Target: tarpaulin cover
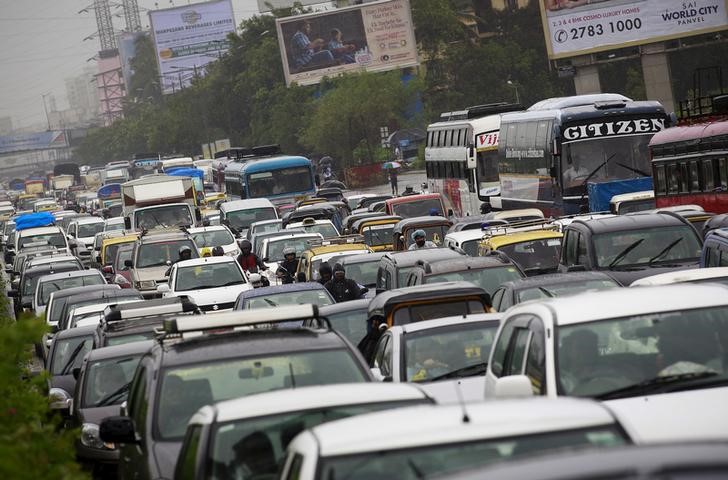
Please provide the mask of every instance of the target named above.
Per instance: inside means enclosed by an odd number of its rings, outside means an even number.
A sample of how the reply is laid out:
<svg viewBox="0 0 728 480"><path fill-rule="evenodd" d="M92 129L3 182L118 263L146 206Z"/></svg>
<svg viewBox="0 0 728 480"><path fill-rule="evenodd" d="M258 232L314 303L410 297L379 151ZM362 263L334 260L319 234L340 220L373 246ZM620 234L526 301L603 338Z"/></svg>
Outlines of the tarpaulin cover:
<svg viewBox="0 0 728 480"><path fill-rule="evenodd" d="M197 178L204 179L204 173L202 169L184 167L175 168L166 170L165 169L165 173L170 176L181 176Z"/></svg>
<svg viewBox="0 0 728 480"><path fill-rule="evenodd" d="M25 229L49 226L54 224L55 220L54 216L49 212L39 212L19 216L15 221L15 230L20 231Z"/></svg>
<svg viewBox="0 0 728 480"><path fill-rule="evenodd" d="M610 211L610 202L613 196L626 193L630 193L642 191L653 190L653 183L651 177L642 177L640 178L599 183L593 183L589 182L587 188L589 200L589 210L593 212Z"/></svg>
<svg viewBox="0 0 728 480"><path fill-rule="evenodd" d="M97 196L99 199L106 200L121 198L121 184L117 183L110 183L99 188L97 192Z"/></svg>

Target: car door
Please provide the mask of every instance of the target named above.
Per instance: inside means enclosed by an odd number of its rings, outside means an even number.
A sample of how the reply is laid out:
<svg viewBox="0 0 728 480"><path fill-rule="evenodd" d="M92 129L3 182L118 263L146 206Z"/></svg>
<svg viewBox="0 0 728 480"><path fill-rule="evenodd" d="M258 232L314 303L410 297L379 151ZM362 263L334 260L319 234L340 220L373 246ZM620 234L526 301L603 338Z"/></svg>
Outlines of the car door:
<svg viewBox="0 0 728 480"><path fill-rule="evenodd" d="M535 315L525 314L514 319L514 330L504 357L503 368L503 376L512 375L526 375L531 383L534 395L544 395L546 391L545 340L543 321Z"/></svg>
<svg viewBox="0 0 728 480"><path fill-rule="evenodd" d="M493 293L492 298L492 305L494 310L500 312L505 310L500 308L505 293L506 293L505 287L500 287Z"/></svg>
<svg viewBox="0 0 728 480"><path fill-rule="evenodd" d="M380 375L374 374L379 380L383 380L387 377L391 377L391 361L392 335L389 331L384 333L377 343L370 367L379 370ZM389 366L384 364L389 360Z"/></svg>
<svg viewBox="0 0 728 480"><path fill-rule="evenodd" d="M149 407L150 393L150 374L152 367L150 359L144 358L139 366L128 395L128 414L134 423L135 433L139 442L132 444L122 444L120 451L119 477L127 479L144 479L149 478L149 470L148 463L153 461L150 450L152 446L151 429L151 423L152 411Z"/></svg>

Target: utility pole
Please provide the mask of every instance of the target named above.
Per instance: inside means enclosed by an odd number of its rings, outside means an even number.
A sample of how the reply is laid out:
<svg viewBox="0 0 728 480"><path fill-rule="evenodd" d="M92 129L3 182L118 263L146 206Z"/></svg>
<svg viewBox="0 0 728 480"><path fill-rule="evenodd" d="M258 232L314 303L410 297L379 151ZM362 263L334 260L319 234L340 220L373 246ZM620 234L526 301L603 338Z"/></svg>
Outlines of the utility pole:
<svg viewBox="0 0 728 480"><path fill-rule="evenodd" d="M51 93L49 92L45 94L40 95L42 96L43 105L46 118L47 122L47 130L49 131L51 130L50 126L50 122L47 108L46 103L45 97Z"/></svg>

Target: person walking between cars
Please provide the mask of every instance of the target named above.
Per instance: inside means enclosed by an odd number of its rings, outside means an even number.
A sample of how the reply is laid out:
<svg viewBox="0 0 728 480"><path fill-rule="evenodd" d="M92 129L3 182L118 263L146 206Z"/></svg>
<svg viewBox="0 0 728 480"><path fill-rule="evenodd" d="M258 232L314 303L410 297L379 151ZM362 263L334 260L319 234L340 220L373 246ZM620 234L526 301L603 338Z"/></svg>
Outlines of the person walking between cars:
<svg viewBox="0 0 728 480"><path fill-rule="evenodd" d="M256 254L252 252L252 245L250 241L245 239L240 242L241 253L238 255L237 260L243 270L249 273L257 273L261 270L266 270L267 268L262 261Z"/></svg>
<svg viewBox="0 0 728 480"><path fill-rule="evenodd" d="M397 171L395 168L391 168L390 170L389 168L389 177L392 191L392 195L398 195L398 176Z"/></svg>
<svg viewBox="0 0 728 480"><path fill-rule="evenodd" d="M424 230L419 229L413 232L411 237L414 242L413 244L409 246L408 250L413 250L433 248L437 248L436 244L430 241L426 240L426 234Z"/></svg>
<svg viewBox="0 0 728 480"><path fill-rule="evenodd" d="M337 303L359 299L362 297L361 289L356 281L346 278L344 267L337 262L333 268L333 278L327 282L324 286L334 298Z"/></svg>
<svg viewBox="0 0 728 480"><path fill-rule="evenodd" d="M296 276L298 261L294 247L286 247L283 251L284 259L276 272L276 274L283 284L288 284L293 283Z"/></svg>

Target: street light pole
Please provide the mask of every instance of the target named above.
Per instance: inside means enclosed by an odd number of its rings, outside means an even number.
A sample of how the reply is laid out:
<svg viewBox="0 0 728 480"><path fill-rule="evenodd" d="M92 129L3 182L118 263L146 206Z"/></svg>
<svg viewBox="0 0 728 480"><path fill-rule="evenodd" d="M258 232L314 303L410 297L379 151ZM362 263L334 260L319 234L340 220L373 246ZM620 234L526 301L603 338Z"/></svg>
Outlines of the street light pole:
<svg viewBox="0 0 728 480"><path fill-rule="evenodd" d="M508 79L507 84L515 89L516 101L517 104L520 104L520 101L518 89L518 85L512 81Z"/></svg>
<svg viewBox="0 0 728 480"><path fill-rule="evenodd" d="M51 130L50 126L50 122L47 108L46 104L45 97L51 93L49 92L45 94L40 95L42 96L43 105L46 118L47 122L47 130L49 131Z"/></svg>

